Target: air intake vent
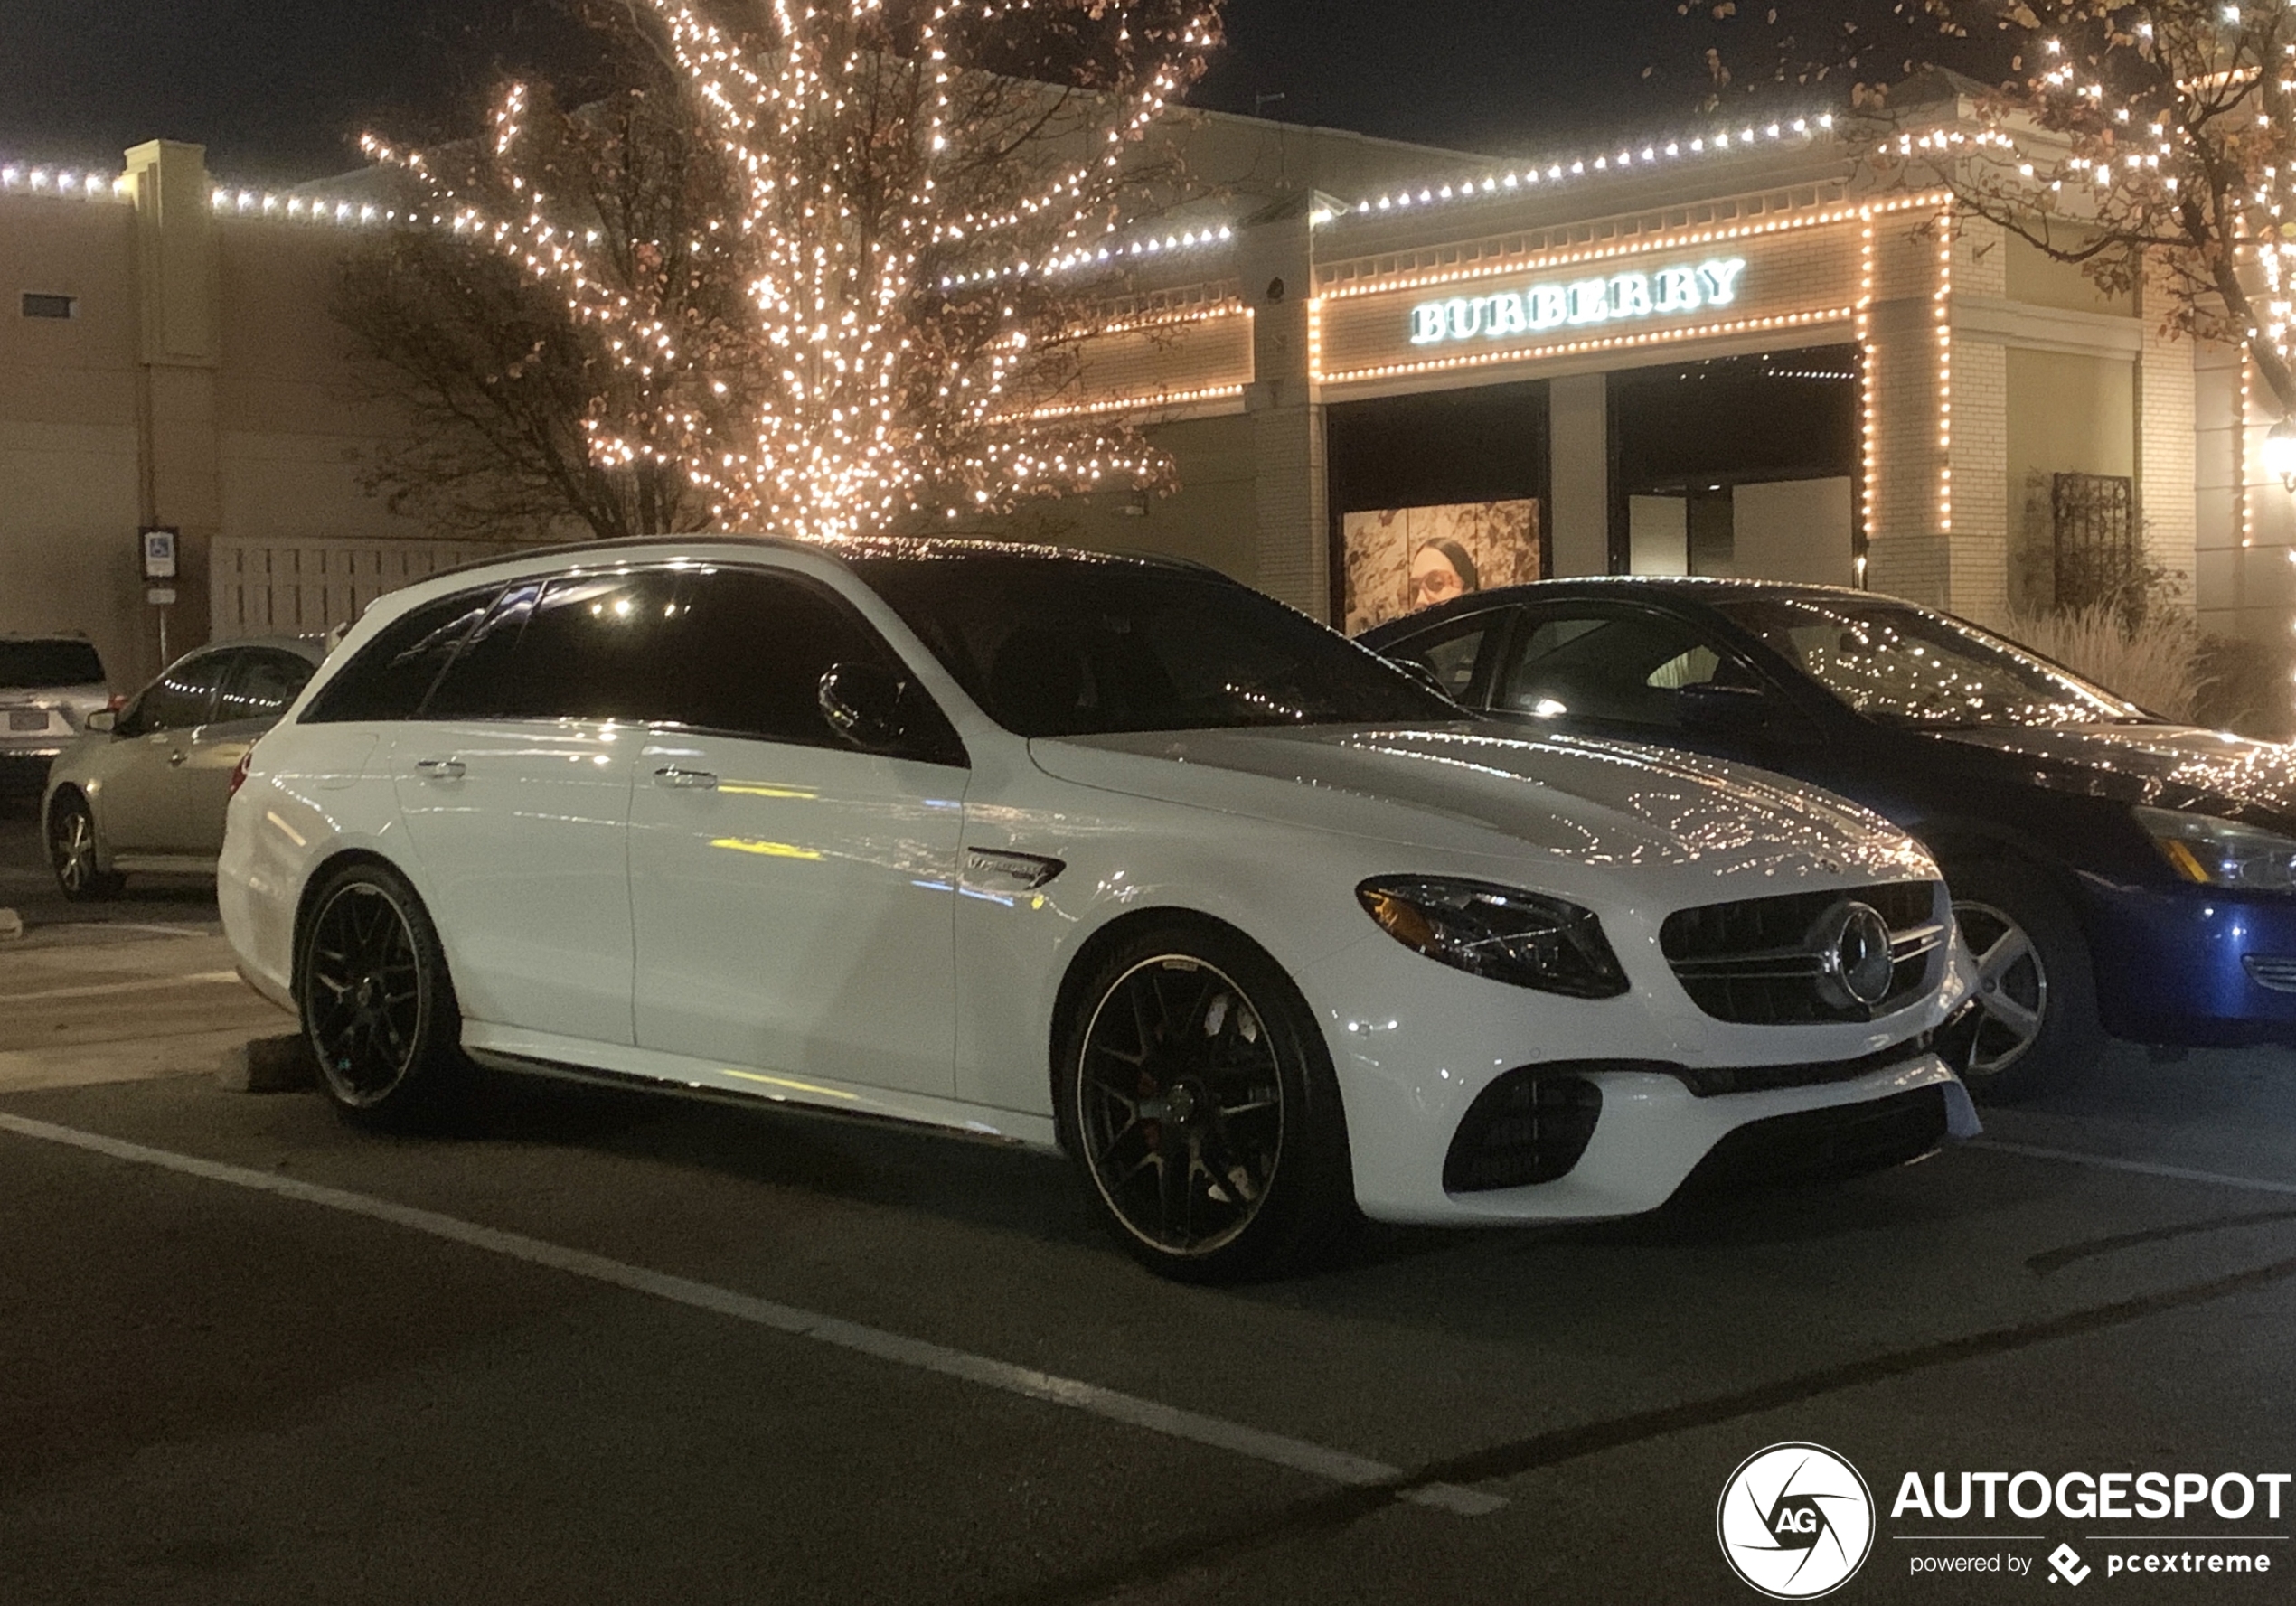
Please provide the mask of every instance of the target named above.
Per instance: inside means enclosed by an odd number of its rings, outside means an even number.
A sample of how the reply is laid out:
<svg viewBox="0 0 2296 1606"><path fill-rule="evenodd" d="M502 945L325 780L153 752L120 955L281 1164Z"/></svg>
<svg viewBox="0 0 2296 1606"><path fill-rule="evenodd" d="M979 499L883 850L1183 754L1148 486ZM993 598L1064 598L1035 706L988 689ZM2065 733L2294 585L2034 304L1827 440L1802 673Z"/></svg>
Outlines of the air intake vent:
<svg viewBox="0 0 2296 1606"><path fill-rule="evenodd" d="M1475 1100L1455 1135L1444 1169L1446 1191L1464 1193L1530 1186L1559 1179L1576 1167L1590 1142L1604 1103L1599 1086L1584 1077L1524 1069L1503 1075Z"/></svg>

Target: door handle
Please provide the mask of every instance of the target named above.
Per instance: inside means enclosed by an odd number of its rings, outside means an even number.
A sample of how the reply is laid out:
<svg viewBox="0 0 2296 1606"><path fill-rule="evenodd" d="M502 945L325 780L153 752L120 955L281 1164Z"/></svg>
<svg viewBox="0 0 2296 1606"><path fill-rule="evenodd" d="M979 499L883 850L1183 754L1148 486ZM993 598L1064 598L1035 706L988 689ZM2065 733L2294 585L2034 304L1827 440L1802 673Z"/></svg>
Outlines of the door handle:
<svg viewBox="0 0 2296 1606"><path fill-rule="evenodd" d="M656 784L664 788L702 790L714 790L720 785L720 777L713 773L685 770L673 765L656 770L654 776Z"/></svg>
<svg viewBox="0 0 2296 1606"><path fill-rule="evenodd" d="M168 762L172 767L179 767L186 762L186 755L181 748L171 751L171 756Z"/></svg>
<svg viewBox="0 0 2296 1606"><path fill-rule="evenodd" d="M466 764L457 758L433 758L417 761L416 768L425 779L454 780L462 778L466 773Z"/></svg>

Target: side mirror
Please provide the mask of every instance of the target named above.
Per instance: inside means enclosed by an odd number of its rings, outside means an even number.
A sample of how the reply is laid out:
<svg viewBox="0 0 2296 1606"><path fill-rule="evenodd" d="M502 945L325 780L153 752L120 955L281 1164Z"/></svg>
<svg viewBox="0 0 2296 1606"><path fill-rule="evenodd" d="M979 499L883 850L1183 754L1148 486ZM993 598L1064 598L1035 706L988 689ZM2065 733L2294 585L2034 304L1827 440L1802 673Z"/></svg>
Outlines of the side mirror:
<svg viewBox="0 0 2296 1606"><path fill-rule="evenodd" d="M907 733L907 683L880 665L858 662L841 662L831 666L819 681L817 703L833 729L858 747L880 751L898 745Z"/></svg>
<svg viewBox="0 0 2296 1606"><path fill-rule="evenodd" d="M110 734L116 730L119 716L117 709L108 708L92 712L87 717L83 728L91 734Z"/></svg>
<svg viewBox="0 0 2296 1606"><path fill-rule="evenodd" d="M1708 683L1682 687L1678 692L1683 724L1689 729L1738 734L1766 730L1774 722L1774 709L1769 697L1760 690Z"/></svg>

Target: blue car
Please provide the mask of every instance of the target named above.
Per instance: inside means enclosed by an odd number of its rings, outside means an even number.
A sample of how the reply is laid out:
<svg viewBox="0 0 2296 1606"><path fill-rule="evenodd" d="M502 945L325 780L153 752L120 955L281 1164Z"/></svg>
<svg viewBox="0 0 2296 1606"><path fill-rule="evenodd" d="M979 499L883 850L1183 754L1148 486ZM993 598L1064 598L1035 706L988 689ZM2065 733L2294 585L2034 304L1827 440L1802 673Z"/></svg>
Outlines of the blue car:
<svg viewBox="0 0 2296 1606"><path fill-rule="evenodd" d="M2094 1061L2103 1035L2168 1047L2296 1043L2296 750L2162 719L2013 644L1946 615L1868 593L1811 586L1639 578L1548 582L1472 595L1366 633L1365 645L1429 675L1467 708L1530 728L1700 751L1809 782L1867 804L1923 841L1947 873L1960 925L1983 972L1978 1007L1961 1027L1967 1082L1981 1097L2014 1100Z"/></svg>

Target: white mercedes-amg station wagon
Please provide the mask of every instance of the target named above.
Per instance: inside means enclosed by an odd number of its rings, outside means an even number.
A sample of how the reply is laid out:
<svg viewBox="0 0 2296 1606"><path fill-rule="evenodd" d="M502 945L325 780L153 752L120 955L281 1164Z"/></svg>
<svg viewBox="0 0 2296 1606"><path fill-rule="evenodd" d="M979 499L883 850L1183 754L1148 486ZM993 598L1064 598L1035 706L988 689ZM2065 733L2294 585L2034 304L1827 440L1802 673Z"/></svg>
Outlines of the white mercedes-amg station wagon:
<svg viewBox="0 0 2296 1606"><path fill-rule="evenodd" d="M1321 1252L1353 1220L1482 1224L1627 1216L1705 1185L1783 1174L1846 1175L1914 1160L1977 1126L1966 1093L1931 1043L1971 985L1936 868L1909 839L1869 812L1764 775L1651 749L1506 734L1309 619L1218 575L1179 564L963 542L794 543L700 538L532 555L437 578L378 604L244 765L220 868L224 923L251 982L301 1015L332 1100L362 1122L434 1119L480 1065L741 1094L1064 1149L1117 1237L1153 1267L1184 1277L1245 1275Z"/></svg>

